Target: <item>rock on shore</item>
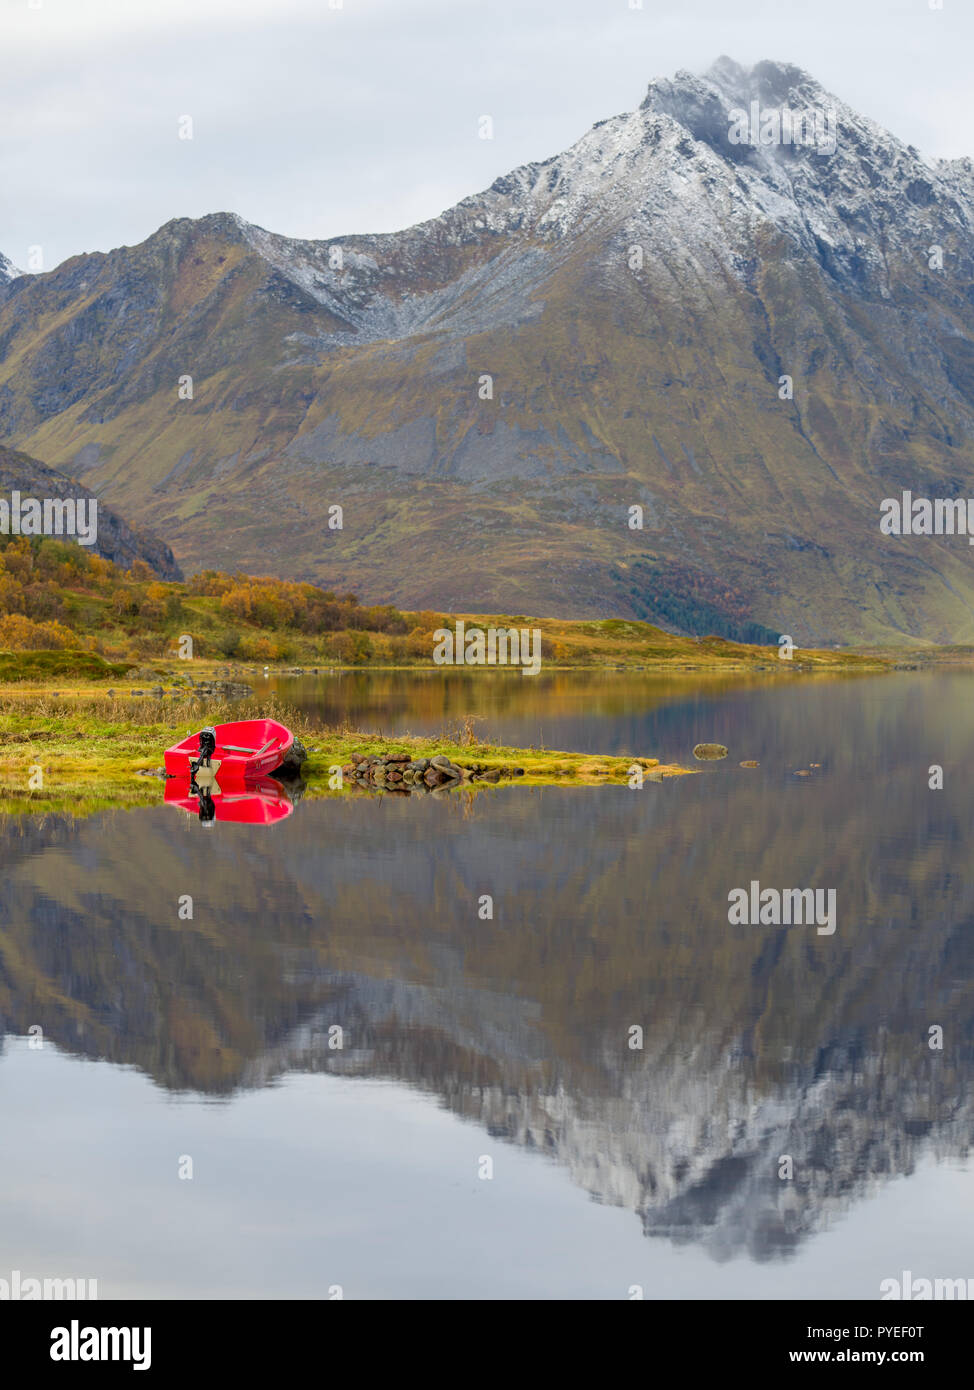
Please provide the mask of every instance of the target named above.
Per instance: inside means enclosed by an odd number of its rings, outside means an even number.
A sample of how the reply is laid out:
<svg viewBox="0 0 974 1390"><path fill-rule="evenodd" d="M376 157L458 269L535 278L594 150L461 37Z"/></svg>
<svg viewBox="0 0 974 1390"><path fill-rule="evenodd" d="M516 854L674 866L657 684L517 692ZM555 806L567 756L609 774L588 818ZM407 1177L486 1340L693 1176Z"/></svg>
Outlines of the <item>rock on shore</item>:
<svg viewBox="0 0 974 1390"><path fill-rule="evenodd" d="M443 754L413 758L409 753L352 754L349 762L342 767L342 777L361 787L403 793L424 792L476 782L498 783L502 777L508 778L523 775L522 767L490 768L478 762L462 767Z"/></svg>

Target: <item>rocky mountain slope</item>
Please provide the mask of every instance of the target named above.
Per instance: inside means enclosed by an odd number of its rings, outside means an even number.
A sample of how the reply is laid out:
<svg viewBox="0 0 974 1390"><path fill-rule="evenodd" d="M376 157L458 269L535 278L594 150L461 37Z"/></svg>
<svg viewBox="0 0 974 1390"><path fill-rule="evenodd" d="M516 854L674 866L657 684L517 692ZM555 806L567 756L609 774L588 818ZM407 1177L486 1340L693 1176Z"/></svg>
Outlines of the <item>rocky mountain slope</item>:
<svg viewBox="0 0 974 1390"><path fill-rule="evenodd" d="M763 63L748 71L723 58L708 73L652 82L639 109L599 123L562 155L517 169L433 220L397 234L305 243L274 235L227 213L168 223L140 246L70 259L52 272L0 284L0 436L86 478L127 514L162 531L186 566L220 565L314 579L408 607L646 617L689 630L707 630L713 609L790 634L802 645L857 640L974 640L974 588L965 538L883 537L879 503L907 487L919 496L974 496L973 164L926 159L787 64ZM756 100L761 110L825 113L835 145L734 143L735 112ZM628 529L632 505L644 508L644 530ZM332 505L343 506L343 530L328 527Z"/></svg>
<svg viewBox="0 0 974 1390"><path fill-rule="evenodd" d="M99 499L97 513L97 535L91 550L125 569L130 569L135 561L141 559L162 579L177 580L183 577L169 546L142 528L131 526ZM0 445L0 494L8 500L15 489L24 498L56 498L91 499L93 494L79 483L19 452Z"/></svg>

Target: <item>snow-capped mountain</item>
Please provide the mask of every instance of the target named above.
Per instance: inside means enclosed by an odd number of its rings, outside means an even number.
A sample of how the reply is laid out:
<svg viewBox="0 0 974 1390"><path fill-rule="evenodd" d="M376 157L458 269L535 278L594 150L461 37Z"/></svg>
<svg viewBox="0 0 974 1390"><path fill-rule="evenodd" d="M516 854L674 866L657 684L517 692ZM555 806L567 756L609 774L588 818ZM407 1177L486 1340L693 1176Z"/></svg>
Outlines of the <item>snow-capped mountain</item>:
<svg viewBox="0 0 974 1390"><path fill-rule="evenodd" d="M974 168L970 160L929 160L829 94L804 71L785 65L763 62L749 72L723 57L701 78L685 72L651 84L640 108L597 124L563 155L522 167L432 221L396 235L356 239L356 247L373 246L376 255L354 250L340 272L328 268L329 253L339 242L309 243L279 237L235 219L250 245L299 287L367 332L371 325L359 301L367 297L371 306L395 299L385 247L393 242L406 259L433 242L457 247L497 235L528 234L549 242L590 233L603 239L608 228L642 236L642 251L683 260L695 252L712 261L723 248L719 266L747 284L748 261L738 253L770 226L790 237L796 249L828 260L831 272L848 275L859 288L868 280L880 294L889 292L887 256L894 247L911 255L935 225L969 240L974 226ZM764 144L735 142L735 116L756 100L762 112L796 111L823 118L806 143ZM429 302L406 325L407 333L440 321Z"/></svg>
<svg viewBox="0 0 974 1390"><path fill-rule="evenodd" d="M653 81L638 109L598 123L562 155L517 169L432 220L396 234L298 242L227 214L169 222L140 246L72 259L0 301L0 434L51 463L86 473L127 514L163 526L181 561L298 575L414 607L642 616L693 631L790 633L800 645L847 640L974 640L974 590L964 538L888 537L879 532L880 503L904 489L933 498L974 496L974 254L974 165L925 158L788 64L762 63L747 71L724 57L706 73ZM327 507L344 505L344 531L329 531ZM176 396L182 376L193 377L193 400ZM632 506L643 507L643 530L629 529Z"/></svg>
<svg viewBox="0 0 974 1390"><path fill-rule="evenodd" d="M0 287L21 275L23 273L0 251Z"/></svg>

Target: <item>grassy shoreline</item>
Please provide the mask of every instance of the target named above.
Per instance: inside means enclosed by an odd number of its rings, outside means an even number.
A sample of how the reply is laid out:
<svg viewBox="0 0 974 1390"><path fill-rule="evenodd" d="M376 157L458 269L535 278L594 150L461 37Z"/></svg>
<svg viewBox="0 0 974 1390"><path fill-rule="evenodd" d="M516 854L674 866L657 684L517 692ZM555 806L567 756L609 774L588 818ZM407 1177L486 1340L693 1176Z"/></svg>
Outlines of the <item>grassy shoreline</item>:
<svg viewBox="0 0 974 1390"><path fill-rule="evenodd" d="M491 668L396 665L293 667L280 664L254 668L224 662L194 662L190 673L176 664L152 663L112 669L112 673L93 679L69 672L59 676L44 671L7 679L0 670L0 697L52 695L76 697L113 690L127 698L134 689L142 689L148 697L154 687L192 689L185 678L189 673L195 686L229 681L246 683L258 694L265 677L322 678L341 675L382 674L441 675L459 672L474 675L496 675L528 680L537 678L523 675L517 668ZM776 664L764 667L745 662L695 666L687 663L667 661L642 665L601 663L565 666L545 662L541 675L592 675L598 673L692 676L752 676L770 680L815 676L839 677L885 674L897 669L916 669L871 660L860 665L828 666ZM936 664L965 665L959 657L947 663L922 662L924 666ZM974 652L969 663L974 666Z"/></svg>
<svg viewBox="0 0 974 1390"><path fill-rule="evenodd" d="M353 753L403 752L418 757L442 753L461 766L474 762L509 774L516 767L524 772L509 782L463 784L464 789L478 792L506 785L596 785L625 782L636 762L654 779L691 774L694 770L646 756L605 756L487 744L474 737L387 736L347 727L328 728L283 705L273 697L232 700L207 697L204 710L199 697L191 694L133 700L128 694L112 696L89 687L70 701L34 690L0 692L0 813L88 812L111 807L161 803L163 782L144 775L162 767L163 750L202 725L265 714L283 720L302 741L310 753L302 771L309 796L344 794L328 786L332 769L348 763Z"/></svg>
<svg viewBox="0 0 974 1390"><path fill-rule="evenodd" d="M660 762L649 755L601 756L553 750L516 748L483 743L470 732L432 737L405 735L394 738L367 730L326 727L283 705L273 692L262 690L262 676L300 673L280 662L256 667L229 661L161 661L94 666L100 659L87 653L78 665L69 651L6 654L17 658L5 680L0 652L0 813L86 813L111 807L149 805L161 801L161 782L145 774L161 767L163 750L203 724L273 714L291 727L310 752L303 771L308 796L345 794L328 786L332 769L349 763L352 753L398 752L422 758L442 753L463 767L472 762L505 772L502 783L462 784L472 792L511 786L624 784L635 762L654 780L693 773L699 769ZM669 658L645 665L544 666L548 671L643 670L680 676L754 675L758 679L864 676L898 670L890 655L871 654L856 661L834 659L839 653L823 653L820 664L768 660L768 649L753 648L765 657L763 663L723 661L696 667ZM317 675L402 670L443 674L444 667L351 666L303 667L300 674ZM945 663L919 658L909 669L964 662L964 649L952 648ZM252 695L229 698L219 690L223 680L251 685ZM523 768L523 775L506 779L512 768ZM33 679L23 679L24 667L33 667ZM15 669L22 679L8 678Z"/></svg>

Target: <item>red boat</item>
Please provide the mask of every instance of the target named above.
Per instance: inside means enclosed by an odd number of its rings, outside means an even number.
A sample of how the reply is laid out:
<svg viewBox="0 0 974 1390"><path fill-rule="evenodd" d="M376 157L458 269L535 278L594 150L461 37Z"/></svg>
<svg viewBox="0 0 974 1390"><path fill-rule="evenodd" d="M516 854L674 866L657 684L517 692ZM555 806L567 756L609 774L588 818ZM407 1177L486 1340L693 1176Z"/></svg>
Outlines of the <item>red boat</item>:
<svg viewBox="0 0 974 1390"><path fill-rule="evenodd" d="M215 821L251 824L272 824L289 816L294 808L283 787L271 778L263 777L226 793L217 784L194 790L188 777L170 779L165 786L165 802L197 816L205 825Z"/></svg>
<svg viewBox="0 0 974 1390"><path fill-rule="evenodd" d="M167 775L189 781L201 765L211 767L223 791L267 775L282 766L294 742L294 735L283 725L271 718L239 721L212 726L188 737L165 752L164 759Z"/></svg>

